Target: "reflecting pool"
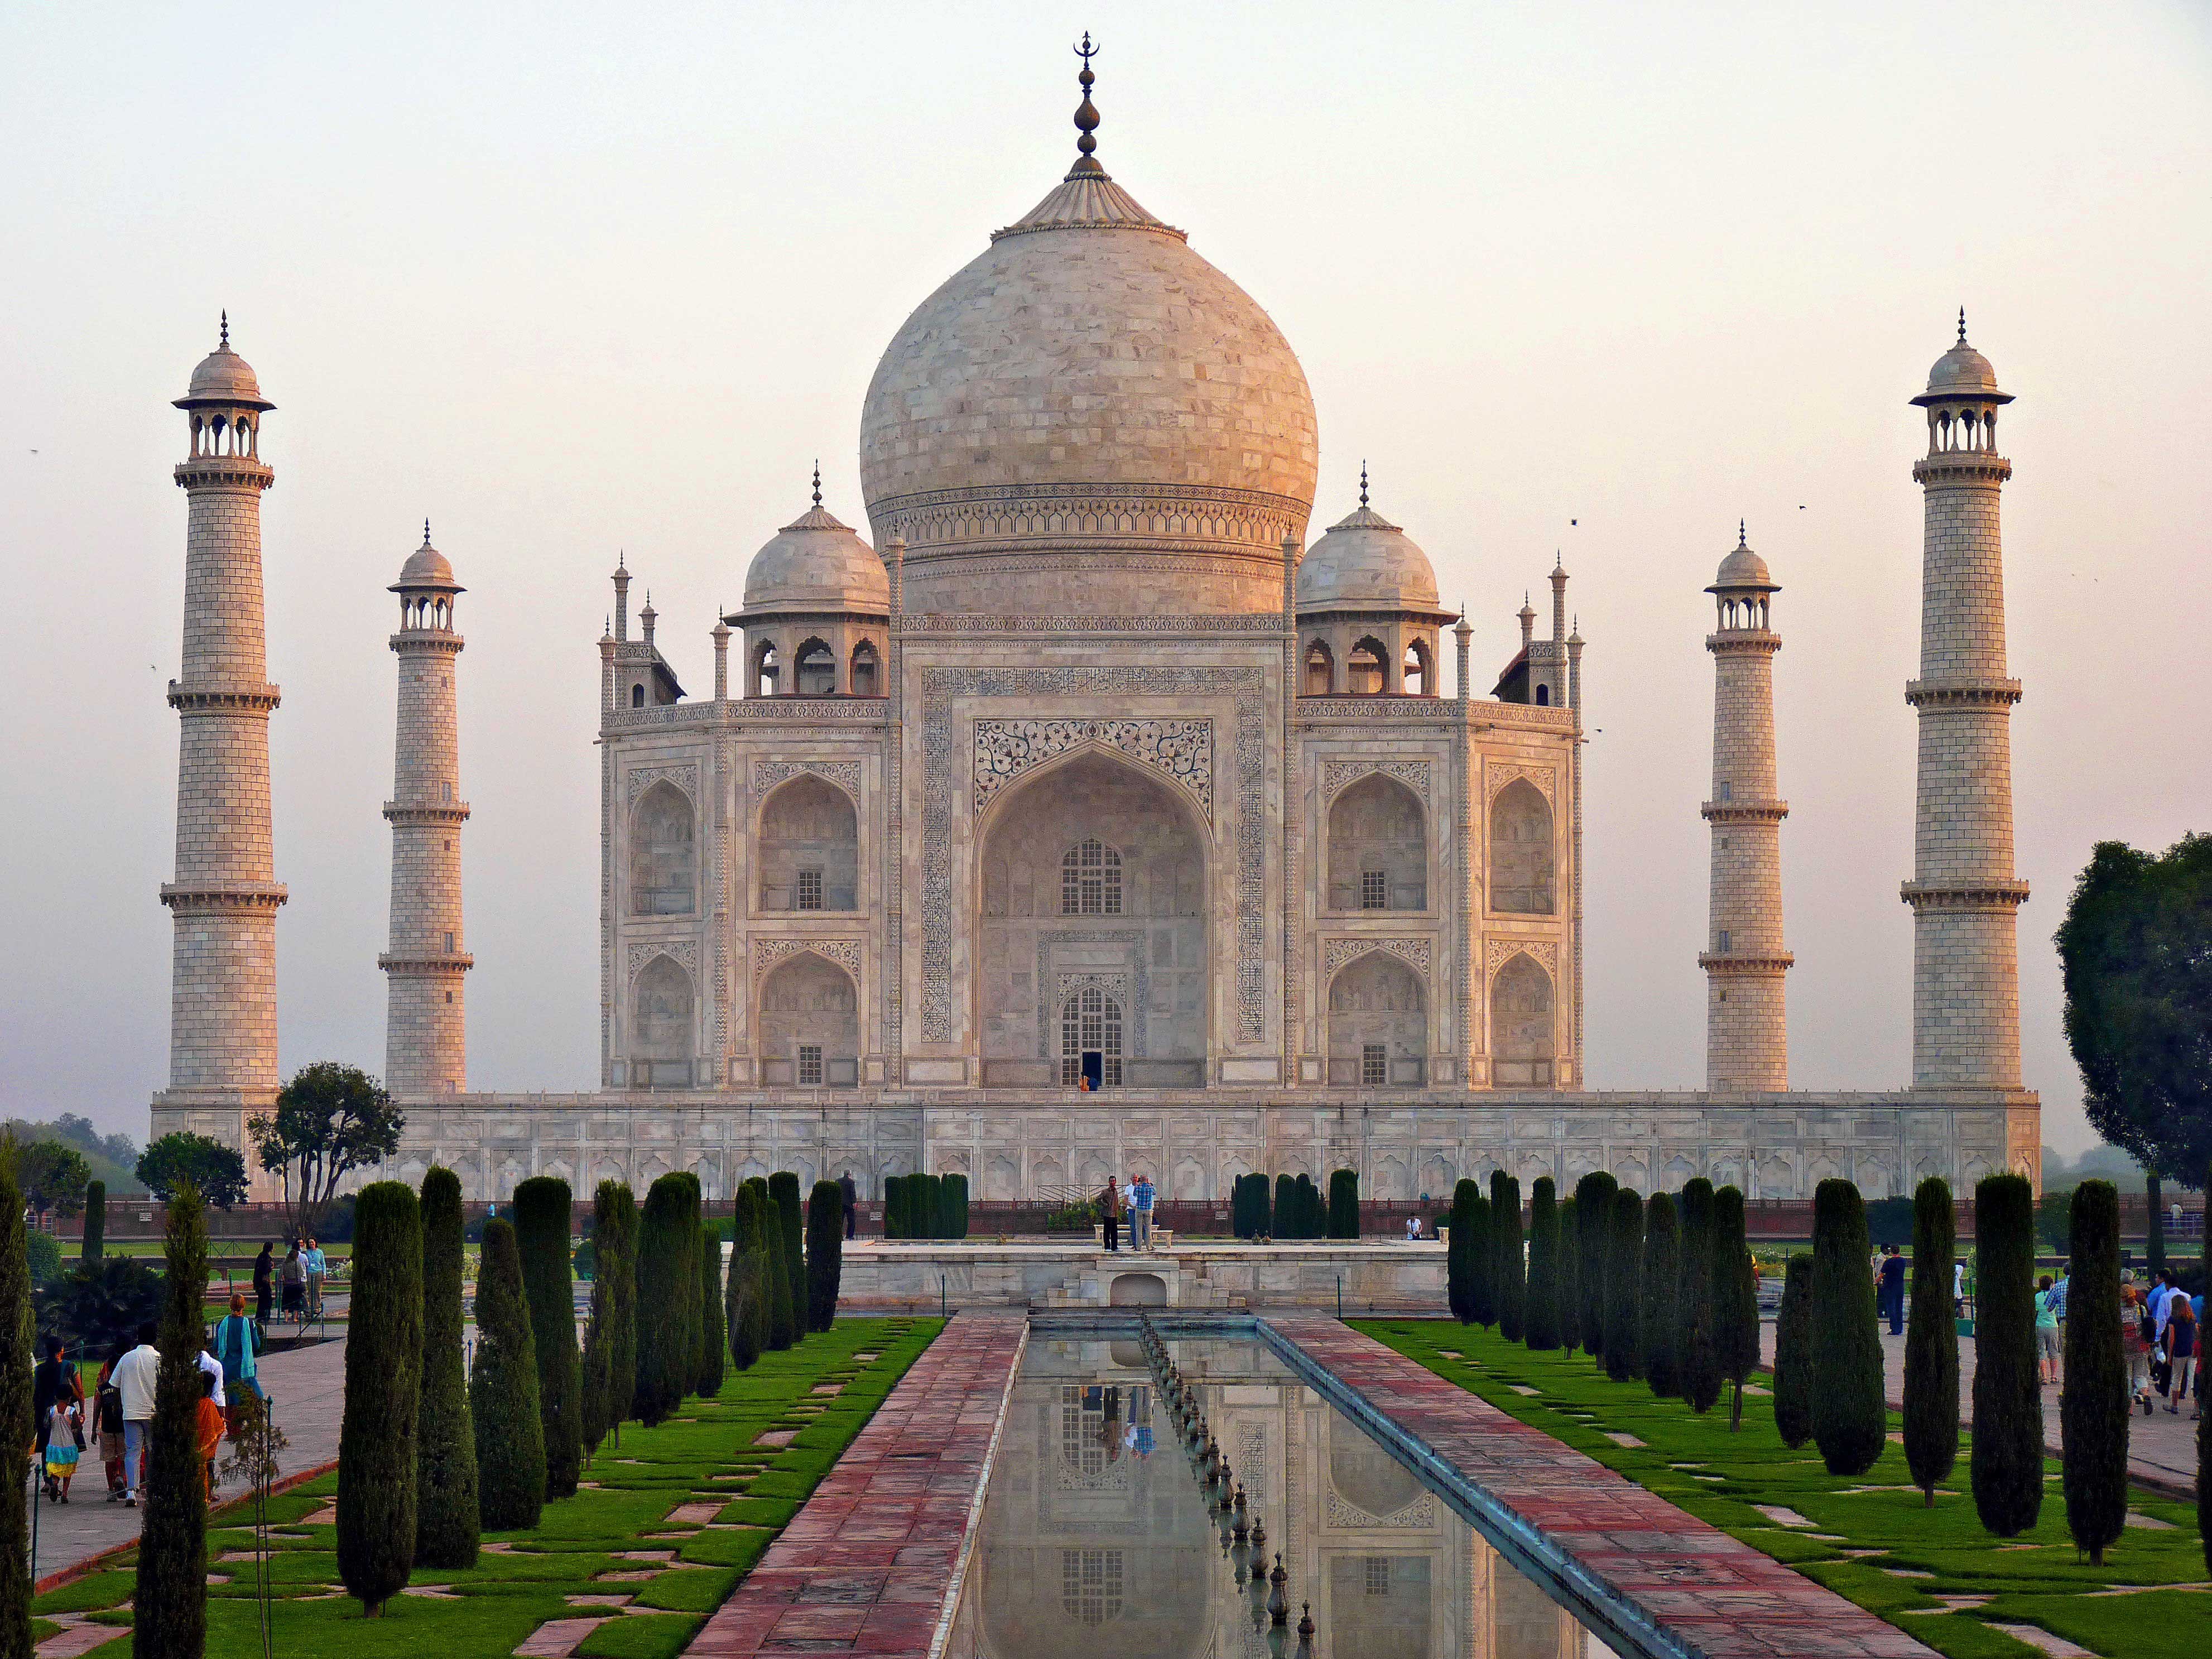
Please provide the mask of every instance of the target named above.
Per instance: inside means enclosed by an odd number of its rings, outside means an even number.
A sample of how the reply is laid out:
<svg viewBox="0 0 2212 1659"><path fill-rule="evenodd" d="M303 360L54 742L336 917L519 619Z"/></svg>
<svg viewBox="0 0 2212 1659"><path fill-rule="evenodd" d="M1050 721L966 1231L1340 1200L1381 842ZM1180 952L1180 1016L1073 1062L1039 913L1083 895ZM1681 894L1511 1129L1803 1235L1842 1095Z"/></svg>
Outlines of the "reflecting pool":
<svg viewBox="0 0 2212 1659"><path fill-rule="evenodd" d="M1012 1396L947 1651L957 1659L1261 1659L1304 1653L1341 1659L1609 1659L1613 1651L1582 1627L1375 1440L1303 1382L1256 1340L1167 1340L1164 1350L1209 1428L1228 1480L1208 1486L1205 1454L1186 1447L1174 1404L1139 1340L1073 1340L1034 1333Z"/></svg>

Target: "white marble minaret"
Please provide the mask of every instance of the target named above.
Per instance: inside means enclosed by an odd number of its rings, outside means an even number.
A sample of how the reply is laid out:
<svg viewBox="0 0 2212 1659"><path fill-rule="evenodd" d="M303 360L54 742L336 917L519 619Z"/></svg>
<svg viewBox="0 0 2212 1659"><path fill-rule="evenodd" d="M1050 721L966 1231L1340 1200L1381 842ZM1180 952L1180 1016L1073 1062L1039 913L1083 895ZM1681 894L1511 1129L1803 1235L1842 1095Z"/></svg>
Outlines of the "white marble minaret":
<svg viewBox="0 0 2212 1659"><path fill-rule="evenodd" d="M1771 596L1779 590L1764 561L1747 546L1741 525L1738 545L1723 560L1710 592L1716 597L1717 629L1705 641L1716 659L1712 795L1700 808L1711 834L1709 948L1698 957L1708 975L1707 1088L1715 1091L1781 1091L1789 1086L1784 975L1794 960L1784 945L1778 831L1789 807L1778 795L1771 666L1781 641L1771 625Z"/></svg>
<svg viewBox="0 0 2212 1659"><path fill-rule="evenodd" d="M394 799L382 809L393 831L389 949L378 961L389 977L386 1085L397 1099L459 1093L467 1086L464 976L473 963L464 949L459 837L471 810L459 797L455 672L464 642L453 628L454 598L463 591L446 558L431 545L426 520L423 544L409 557L391 591L400 596L400 629L389 639L398 662Z"/></svg>
<svg viewBox="0 0 2212 1659"><path fill-rule="evenodd" d="M1919 718L1915 872L1901 890L1915 917L1913 1081L1915 1088L2014 1090L2021 1087L2016 948L2017 910L2029 890L2015 875L2009 742L2009 712L2021 695L2019 681L2007 678L1999 492L2012 470L1994 443L1998 409L2013 399L1998 389L1990 362L1967 343L1963 310L1956 343L1935 363L1926 391L1911 401L1926 410L1929 448L1912 470L1925 495L1920 673L1905 691Z"/></svg>
<svg viewBox="0 0 2212 1659"><path fill-rule="evenodd" d="M268 721L280 697L266 679L259 501L274 473L258 456L258 421L273 405L262 397L253 370L228 347L226 314L220 346L198 366L177 407L188 413L190 456L173 471L189 501L181 667L167 696L180 716L175 876L160 892L174 921L169 1089L155 1098L157 1133L189 1127L242 1146L244 1116L272 1104L278 1081L275 917L287 890L273 878Z"/></svg>

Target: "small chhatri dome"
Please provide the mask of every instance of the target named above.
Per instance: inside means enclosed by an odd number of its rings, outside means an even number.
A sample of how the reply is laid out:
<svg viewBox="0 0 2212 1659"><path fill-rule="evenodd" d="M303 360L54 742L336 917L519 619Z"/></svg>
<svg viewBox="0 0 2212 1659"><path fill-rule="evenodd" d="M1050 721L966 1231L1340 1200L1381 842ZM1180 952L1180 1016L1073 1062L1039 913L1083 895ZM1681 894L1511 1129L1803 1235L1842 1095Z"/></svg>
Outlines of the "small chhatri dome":
<svg viewBox="0 0 2212 1659"><path fill-rule="evenodd" d="M1933 364L1926 391L1911 402L1922 407L1935 402L1964 398L2002 404L2013 401L2011 395L1999 391L1992 364L1967 342L1964 309L1960 309L1956 343Z"/></svg>
<svg viewBox="0 0 2212 1659"><path fill-rule="evenodd" d="M1305 554L1297 571L1297 609L1300 612L1342 609L1437 609L1438 589L1432 567L1424 550L1401 529L1369 507L1365 468L1363 464L1360 506L1329 528Z"/></svg>
<svg viewBox="0 0 2212 1659"><path fill-rule="evenodd" d="M398 580L386 591L400 592L428 591L457 593L466 591L458 582L448 560L431 544L429 525L426 518L422 545L405 560Z"/></svg>
<svg viewBox="0 0 2212 1659"><path fill-rule="evenodd" d="M255 371L228 345L227 310L222 313L219 346L202 361L192 373L186 397L173 401L176 407L187 409L216 404L247 407L266 411L276 406L262 398Z"/></svg>
<svg viewBox="0 0 2212 1659"><path fill-rule="evenodd" d="M1753 591L1772 592L1780 591L1779 585L1774 582L1765 562L1747 546L1744 522L1740 520L1738 545L1724 557L1719 567L1715 583L1706 590L1710 592Z"/></svg>
<svg viewBox="0 0 2212 1659"><path fill-rule="evenodd" d="M742 615L756 615L771 610L889 613L889 579L880 557L856 533L822 507L817 465L813 483L814 506L774 536L754 556L745 577Z"/></svg>

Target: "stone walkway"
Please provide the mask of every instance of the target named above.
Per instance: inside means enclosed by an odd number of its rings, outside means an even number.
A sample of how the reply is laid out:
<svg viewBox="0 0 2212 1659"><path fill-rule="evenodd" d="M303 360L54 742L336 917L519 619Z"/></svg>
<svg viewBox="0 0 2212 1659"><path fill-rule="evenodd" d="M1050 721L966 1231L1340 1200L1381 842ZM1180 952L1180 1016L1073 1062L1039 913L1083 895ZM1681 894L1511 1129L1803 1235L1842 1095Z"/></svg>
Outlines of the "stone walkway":
<svg viewBox="0 0 2212 1659"><path fill-rule="evenodd" d="M345 1341L342 1339L263 1358L258 1369L264 1387L274 1401L276 1420L290 1443L280 1459L287 1476L336 1460L343 1400ZM69 1504L37 1503L38 1538L33 1577L41 1581L112 1549L137 1540L144 1510L106 1502L105 1478L94 1448L81 1463ZM217 1503L239 1494L240 1487L217 1487ZM222 1456L228 1456L231 1444L226 1440Z"/></svg>
<svg viewBox="0 0 2212 1659"><path fill-rule="evenodd" d="M1443 1465L1560 1544L1577 1562L1692 1651L1751 1659L1933 1659L1931 1650L1890 1625L1534 1429L1525 1426L1440 1376L1334 1320L1288 1316L1267 1320L1273 1328L1433 1451Z"/></svg>
<svg viewBox="0 0 2212 1659"><path fill-rule="evenodd" d="M769 1652L834 1650L871 1656L926 1656L953 1599L956 1574L987 1474L987 1461L1026 1340L1027 1321L1020 1313L969 1310L958 1314L912 1366L789 1525L686 1649L687 1659L733 1659Z"/></svg>
<svg viewBox="0 0 2212 1659"><path fill-rule="evenodd" d="M2191 1404L2185 1402L2179 1415L2169 1415L2161 1403L2153 1417L2145 1418L2138 1409L2130 1416L2130 1475L2154 1490L2185 1501L2194 1501L2197 1462L2196 1424L2191 1418ZM1885 1325L1881 1330L1887 1401L1893 1407L1902 1408L1905 1338L1889 1334ZM1972 1337L1960 1337L1959 1344L1960 1376L1960 1402L1962 1424L1971 1426L1976 1345ZM2059 1388L2046 1385L2042 1391L2046 1450L2056 1456L2061 1447ZM1761 1328L1762 1365L1772 1367L1776 1327L1765 1322Z"/></svg>

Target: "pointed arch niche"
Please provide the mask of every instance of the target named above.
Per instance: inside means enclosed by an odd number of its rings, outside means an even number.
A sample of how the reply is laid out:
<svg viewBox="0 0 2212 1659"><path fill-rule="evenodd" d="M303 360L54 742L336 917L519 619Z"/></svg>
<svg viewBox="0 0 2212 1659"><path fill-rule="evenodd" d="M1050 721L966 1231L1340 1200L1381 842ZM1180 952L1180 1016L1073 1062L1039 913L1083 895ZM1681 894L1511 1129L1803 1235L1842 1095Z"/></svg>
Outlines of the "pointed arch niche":
<svg viewBox="0 0 2212 1659"><path fill-rule="evenodd" d="M778 786L768 797L761 811L758 832L759 909L764 912L806 911L852 911L857 908L859 862L857 816L852 799L843 790L815 774L801 773Z"/></svg>
<svg viewBox="0 0 2212 1659"><path fill-rule="evenodd" d="M1346 964L1331 981L1328 994L1328 1081L1332 1086L1365 1088L1421 1085L1425 1079L1428 1048L1426 990L1419 974L1401 957L1374 950Z"/></svg>
<svg viewBox="0 0 2212 1659"><path fill-rule="evenodd" d="M1333 910L1424 910L1427 906L1427 855L1425 817L1419 799L1403 782L1376 772L1346 787L1328 808L1328 908Z"/></svg>
<svg viewBox="0 0 2212 1659"><path fill-rule="evenodd" d="M629 1031L629 1081L633 1088L689 1087L692 1082L696 1000L690 975L668 954L656 955L638 974L631 987Z"/></svg>
<svg viewBox="0 0 2212 1659"><path fill-rule="evenodd" d="M1508 914L1552 915L1557 907L1553 809L1543 795L1526 777L1515 780L1496 793L1490 805L1489 902L1492 911Z"/></svg>
<svg viewBox="0 0 2212 1659"><path fill-rule="evenodd" d="M690 799L674 784L665 780L655 783L641 796L632 811L629 841L630 914L642 915L692 914L695 908L697 868L695 814Z"/></svg>
<svg viewBox="0 0 2212 1659"><path fill-rule="evenodd" d="M778 964L761 980L756 1025L763 1082L771 1086L849 1087L857 1085L860 1043L857 988L847 970L811 951L801 951Z"/></svg>
<svg viewBox="0 0 2212 1659"><path fill-rule="evenodd" d="M1554 1075L1555 1042L1554 989L1550 974L1523 951L1503 963L1492 980L1491 990L1491 1029L1493 1084L1498 1086L1553 1086Z"/></svg>

